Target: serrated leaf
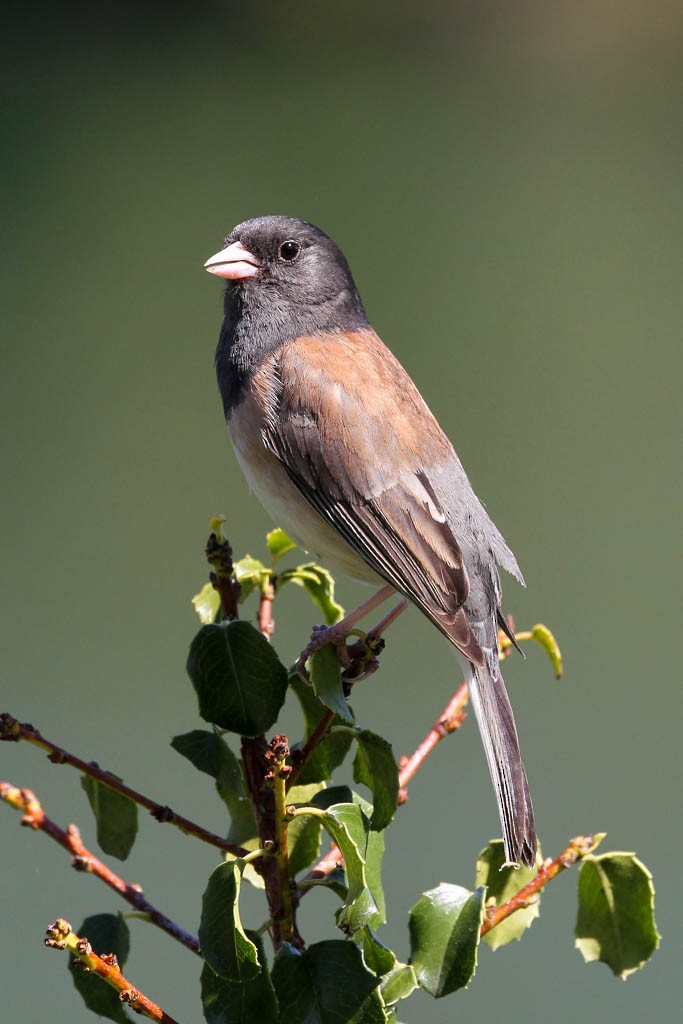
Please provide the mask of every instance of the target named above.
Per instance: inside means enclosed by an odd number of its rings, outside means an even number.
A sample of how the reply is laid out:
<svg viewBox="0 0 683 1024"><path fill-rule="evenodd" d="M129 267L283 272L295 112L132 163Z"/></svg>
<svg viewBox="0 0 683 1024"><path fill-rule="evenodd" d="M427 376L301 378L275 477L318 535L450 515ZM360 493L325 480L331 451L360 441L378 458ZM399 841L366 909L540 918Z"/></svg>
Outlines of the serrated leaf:
<svg viewBox="0 0 683 1024"><path fill-rule="evenodd" d="M395 954L381 942L370 926L365 926L355 937L361 946L365 965L375 974L379 977L386 975L394 970L397 960Z"/></svg>
<svg viewBox="0 0 683 1024"><path fill-rule="evenodd" d="M135 841L138 829L138 814L137 805L128 797L108 787L90 776L82 775L81 785L86 794L96 820L98 844L104 852L121 860L126 860ZM120 778L112 773L107 773L120 782Z"/></svg>
<svg viewBox="0 0 683 1024"><path fill-rule="evenodd" d="M380 985L380 992L386 1005L390 1006L410 996L418 986L417 976L412 965L397 962L392 970L382 978Z"/></svg>
<svg viewBox="0 0 683 1024"><path fill-rule="evenodd" d="M367 819L359 807L353 803L340 803L330 806L318 816L327 832L338 845L343 857L348 888L344 904L336 913L337 926L347 934L352 934L369 923L377 912L377 907L367 884L365 872L365 851L367 843Z"/></svg>
<svg viewBox="0 0 683 1024"><path fill-rule="evenodd" d="M475 973L480 930L484 913L484 888L472 892L452 884L440 883L437 887L423 894L410 912L409 923L411 946L411 961L420 985L434 997L439 998L466 986Z"/></svg>
<svg viewBox="0 0 683 1024"><path fill-rule="evenodd" d="M645 964L660 943L654 917L654 890L651 874L633 853L611 852L601 855L588 855L581 861L578 884L578 911L575 932L575 944L586 962L599 961L610 967L614 974L624 979Z"/></svg>
<svg viewBox="0 0 683 1024"><path fill-rule="evenodd" d="M272 983L265 965L253 980L240 982L228 981L217 976L205 962L201 975L201 998L205 1021L210 1024L278 1024L278 1008ZM247 936L256 946L260 963L266 964L261 938L255 933L247 931Z"/></svg>
<svg viewBox="0 0 683 1024"><path fill-rule="evenodd" d="M252 980L259 974L260 966L257 948L245 933L241 923L238 904L240 889L242 861L227 861L216 868L211 875L203 896L199 938L203 958L214 972L225 980L238 982Z"/></svg>
<svg viewBox="0 0 683 1024"><path fill-rule="evenodd" d="M115 954L121 968L128 958L130 947L130 933L124 917L120 914L98 914L86 918L76 932L79 937L88 939L94 951L100 956L111 953ZM116 991L94 974L85 972L74 958L70 958L68 967L76 989L89 1010L118 1024L129 1024L131 1018L127 1015Z"/></svg>
<svg viewBox="0 0 683 1024"><path fill-rule="evenodd" d="M290 944L284 944L276 956L272 971L272 979L280 1008L280 1020L289 1024L385 1024L387 1019L377 988L377 978L364 966L360 952L354 944L336 940L329 940L312 945L304 952L297 951Z"/></svg>
<svg viewBox="0 0 683 1024"><path fill-rule="evenodd" d="M306 869L318 859L320 850L322 825L319 819L312 817L302 817L294 818L289 824L287 832L289 869L292 876ZM315 783L308 785L298 785L293 787L288 791L287 798L288 805L301 806L309 803L323 787L323 783Z"/></svg>
<svg viewBox="0 0 683 1024"><path fill-rule="evenodd" d="M373 792L373 805L370 826L372 830L379 831L387 827L392 820L398 804L398 768L391 745L379 735L365 729L354 733L358 746L353 765L353 780L366 785Z"/></svg>
<svg viewBox="0 0 683 1024"><path fill-rule="evenodd" d="M269 578L270 573L266 566L259 560L248 555L233 564L233 573L235 578L240 584L240 604L244 601L254 589L260 589L265 581Z"/></svg>
<svg viewBox="0 0 683 1024"><path fill-rule="evenodd" d="M202 588L192 599L192 603L199 618L202 624L214 623L220 608L220 596L212 583L207 582Z"/></svg>
<svg viewBox="0 0 683 1024"><path fill-rule="evenodd" d="M537 853L536 868L529 868L522 865L516 870L511 867L502 867L506 862L503 840L492 840L480 853L476 862L475 885L487 887L486 901L494 897L497 907L506 902L534 878L542 862L540 844ZM535 902L526 907L516 911L497 925L485 935L483 940L494 950L514 940L519 940L525 931L540 914L540 892Z"/></svg>
<svg viewBox="0 0 683 1024"><path fill-rule="evenodd" d="M200 715L207 721L240 735L255 736L270 729L276 720L285 698L287 687L287 671L278 658L272 646L258 630L246 621L238 620L230 622L203 626L192 642L187 663L187 669L198 696Z"/></svg>
<svg viewBox="0 0 683 1024"><path fill-rule="evenodd" d="M257 835L257 828L254 817L252 805L245 792L241 766L239 761L222 737L216 733L205 730L194 730L185 734L180 734L172 739L171 746L194 765L199 770L214 778L217 791L229 810L231 823L227 838L229 842L244 845L245 841Z"/></svg>
<svg viewBox="0 0 683 1024"><path fill-rule="evenodd" d="M305 589L314 603L322 611L326 625L334 625L343 618L344 608L335 600L334 593L335 583L330 571L312 562L303 564L291 570L286 570L277 577L276 586L278 590L287 583L293 583Z"/></svg>
<svg viewBox="0 0 683 1024"><path fill-rule="evenodd" d="M332 644L326 644L314 653L308 661L310 679L314 692L324 705L340 717L344 722L353 723L354 719L353 713L347 703L344 695L341 677L341 668L336 649Z"/></svg>
<svg viewBox="0 0 683 1024"><path fill-rule="evenodd" d="M298 778L301 784L331 779L335 770L343 761L352 743L352 736L347 732L340 731L328 734L314 750ZM317 697L311 685L306 683L297 675L290 675L289 682L301 705L305 723L305 738L307 739L315 729L322 715L327 709ZM343 724L343 720L335 714L330 726Z"/></svg>
<svg viewBox="0 0 683 1024"><path fill-rule="evenodd" d="M298 546L280 528L276 528L268 533L266 537L267 546L272 558L272 566L285 555L295 549Z"/></svg>

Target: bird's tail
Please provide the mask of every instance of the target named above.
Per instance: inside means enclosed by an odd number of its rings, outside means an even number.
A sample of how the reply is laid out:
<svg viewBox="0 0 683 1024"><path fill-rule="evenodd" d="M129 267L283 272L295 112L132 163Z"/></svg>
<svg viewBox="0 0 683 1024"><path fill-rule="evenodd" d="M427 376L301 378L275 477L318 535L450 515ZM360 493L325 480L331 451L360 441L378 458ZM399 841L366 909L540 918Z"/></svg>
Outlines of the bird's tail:
<svg viewBox="0 0 683 1024"><path fill-rule="evenodd" d="M475 666L465 661L471 703L478 723L497 800L503 833L506 861L525 864L530 867L535 864L537 845L533 810L524 766L521 755L513 713L499 666L497 650L482 646L485 657L483 666Z"/></svg>

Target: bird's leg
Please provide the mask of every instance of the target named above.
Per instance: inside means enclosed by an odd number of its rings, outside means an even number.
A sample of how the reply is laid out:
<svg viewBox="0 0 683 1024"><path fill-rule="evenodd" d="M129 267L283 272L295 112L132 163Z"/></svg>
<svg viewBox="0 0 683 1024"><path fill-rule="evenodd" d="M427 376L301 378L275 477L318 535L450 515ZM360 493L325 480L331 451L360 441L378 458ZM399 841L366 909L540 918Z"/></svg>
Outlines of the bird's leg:
<svg viewBox="0 0 683 1024"><path fill-rule="evenodd" d="M333 626L315 626L308 645L301 653L296 663L296 670L306 680L305 662L311 655L324 646L329 643L337 645L343 644L349 634L363 618L395 593L395 588L390 585L385 585L371 597L364 602Z"/></svg>
<svg viewBox="0 0 683 1024"><path fill-rule="evenodd" d="M368 632L367 636L368 640L378 640L386 630L406 609L409 603L406 598L401 598L393 608Z"/></svg>

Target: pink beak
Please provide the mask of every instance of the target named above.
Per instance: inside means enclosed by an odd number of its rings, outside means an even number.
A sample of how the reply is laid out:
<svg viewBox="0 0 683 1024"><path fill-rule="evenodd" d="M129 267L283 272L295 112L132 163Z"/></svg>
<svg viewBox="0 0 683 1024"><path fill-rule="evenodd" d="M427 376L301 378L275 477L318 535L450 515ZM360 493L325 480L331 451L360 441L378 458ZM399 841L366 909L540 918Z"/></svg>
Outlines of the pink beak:
<svg viewBox="0 0 683 1024"><path fill-rule="evenodd" d="M256 276L261 269L261 265L255 256L239 242L234 242L208 259L203 267L211 274L230 280L241 280Z"/></svg>

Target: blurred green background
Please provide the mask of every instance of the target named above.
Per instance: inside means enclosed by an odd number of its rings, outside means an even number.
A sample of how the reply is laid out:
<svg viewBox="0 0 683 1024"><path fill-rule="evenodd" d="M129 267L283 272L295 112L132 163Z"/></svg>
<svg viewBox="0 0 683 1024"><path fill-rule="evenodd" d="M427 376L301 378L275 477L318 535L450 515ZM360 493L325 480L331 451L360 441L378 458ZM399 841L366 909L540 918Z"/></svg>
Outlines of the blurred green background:
<svg viewBox="0 0 683 1024"><path fill-rule="evenodd" d="M527 591L506 579L505 605L521 627L545 620L562 642L567 674L558 686L540 650L506 663L545 853L555 855L575 833L605 829L607 849L635 849L655 874L663 947L644 971L622 985L603 966L585 966L573 948L576 877L563 876L547 891L541 917L521 943L482 957L468 992L439 1003L420 993L400 1007L406 1024L482 1019L563 1024L584 1016L622 1024L669 1018L679 990L680 731L679 612L680 405L683 229L683 13L676 3L498 4L306 3L168 3L29 6L5 23L3 50L4 226L2 408L3 523L2 707L219 832L226 824L212 787L169 748L169 737L200 725L183 661L197 624L189 600L207 574L202 552L209 516L224 511L236 551L260 554L269 520L248 494L225 436L211 362L221 316L221 287L201 269L233 223L266 212L290 212L322 225L344 248L373 323L420 385L525 570ZM103 886L70 870L65 853L1 808L0 973L4 1020L90 1019L72 989L63 955L40 953L43 930L59 914L77 924L86 914L121 906ZM471 886L477 851L499 827L477 731L471 722L426 764L388 836L385 884L392 915L383 937L407 955L407 911L422 890L443 879ZM447 699L458 675L447 644L414 611L394 628L381 671L354 696L360 721L390 738L397 754L410 752ZM214 853L143 816L140 840L121 873L192 931ZM134 921L130 977L180 1021L199 1020L198 962L149 926ZM93 825L75 774L23 745L0 748L0 778L34 788L57 822L77 821L93 846ZM276 611L278 652L292 661L316 616L298 592ZM331 936L333 899L321 893L306 900L301 930L309 941ZM262 922L262 905L248 895L243 916L249 925ZM363 591L341 579L337 595L349 607Z"/></svg>

